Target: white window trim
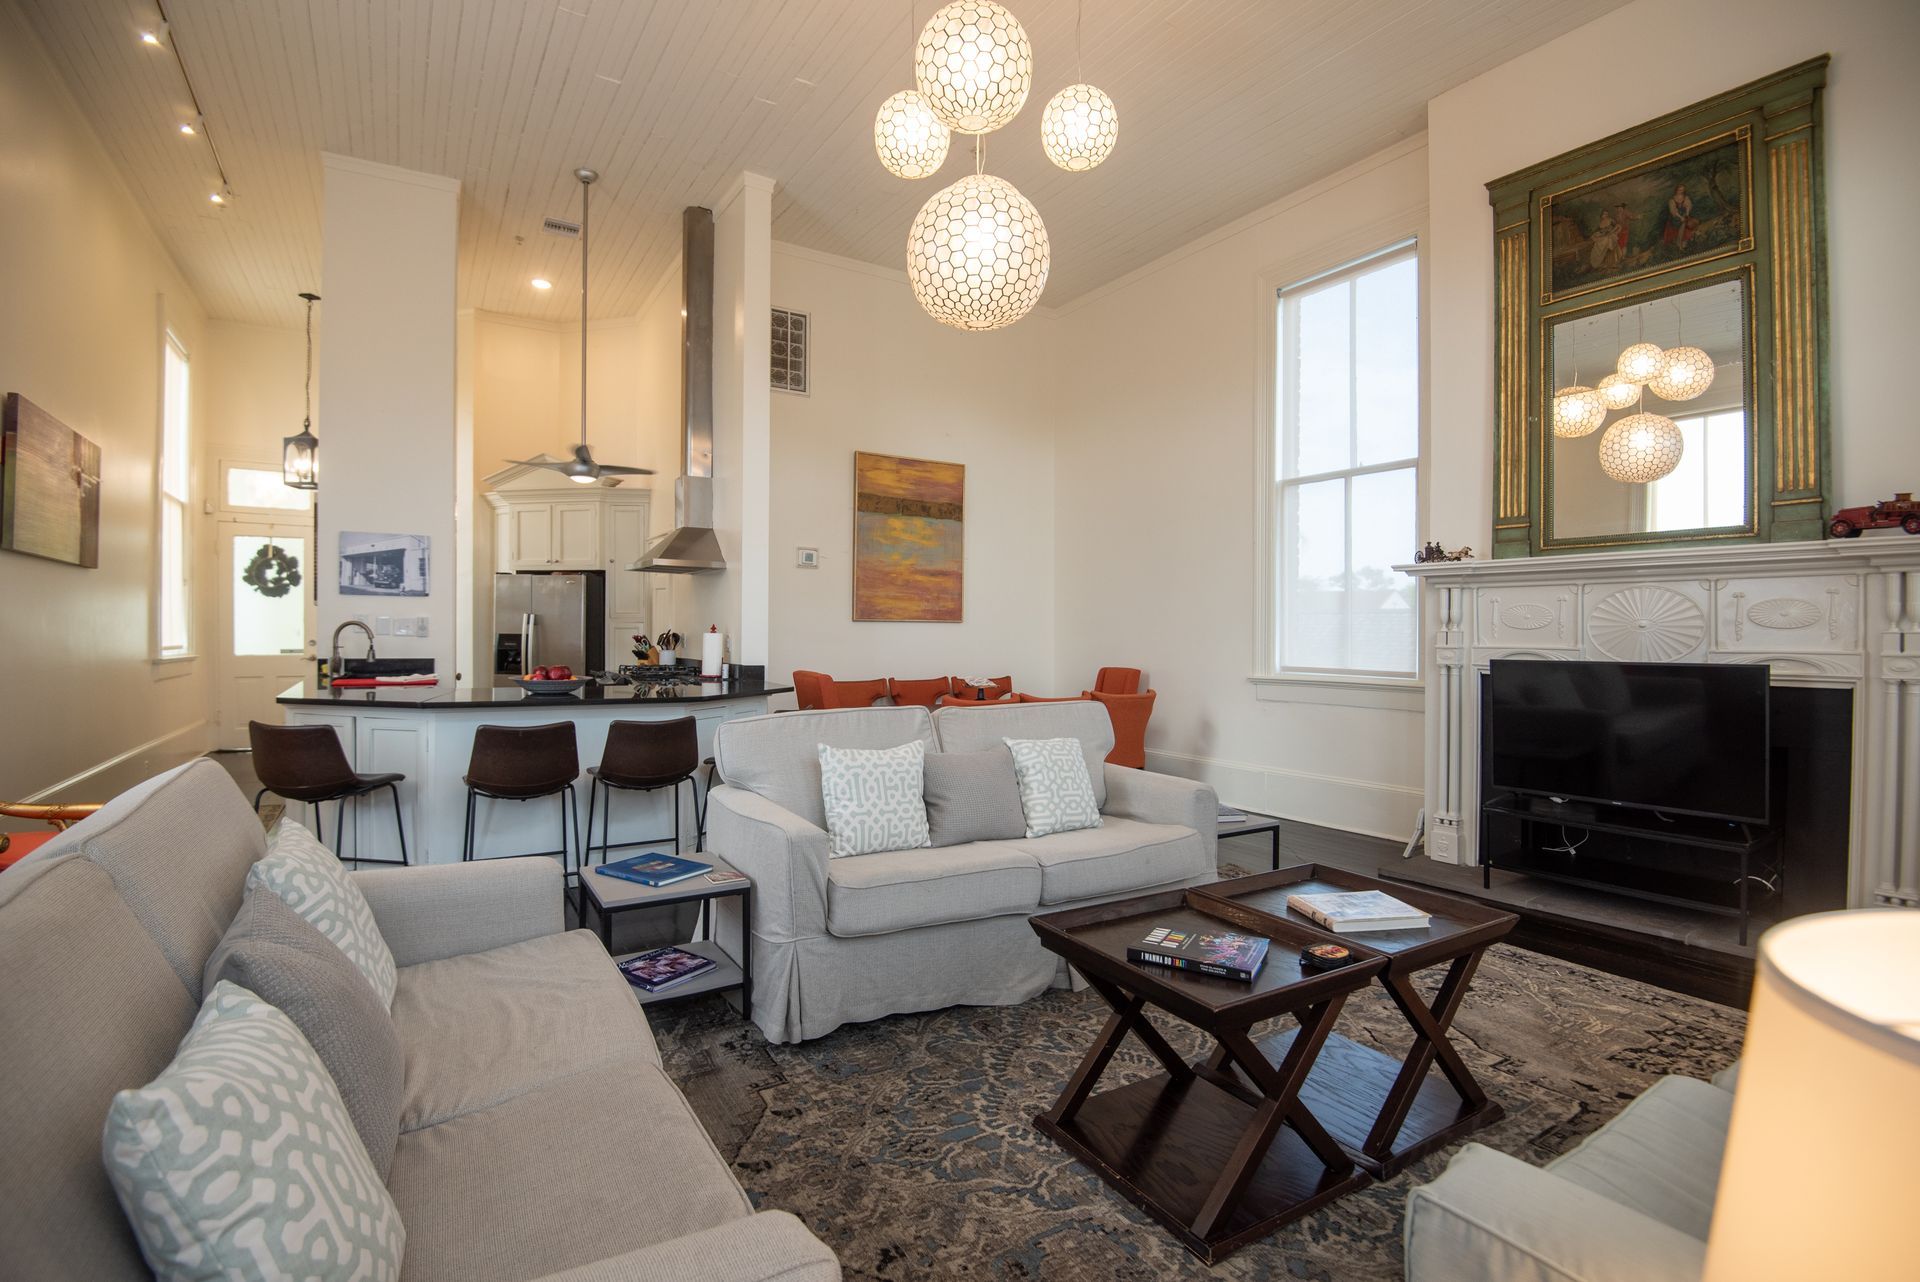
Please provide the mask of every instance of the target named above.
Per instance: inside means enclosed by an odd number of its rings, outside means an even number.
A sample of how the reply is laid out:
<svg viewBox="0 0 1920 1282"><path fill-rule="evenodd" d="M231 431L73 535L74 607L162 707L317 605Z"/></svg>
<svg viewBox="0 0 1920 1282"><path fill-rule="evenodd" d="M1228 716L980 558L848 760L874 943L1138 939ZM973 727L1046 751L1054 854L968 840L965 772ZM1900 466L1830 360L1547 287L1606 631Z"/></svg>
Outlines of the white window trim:
<svg viewBox="0 0 1920 1282"><path fill-rule="evenodd" d="M155 680L188 675L198 659L195 604L196 580L194 569L195 524L192 497L196 470L193 459L192 347L169 320L165 294L157 295L156 374L152 495L152 538L153 562L149 577L151 593L149 655ZM164 604L160 579L164 537L165 492L164 463L166 423L166 360L169 345L178 347L189 369L187 477L188 490L183 527L182 565L187 642L183 652L163 654L162 641Z"/></svg>
<svg viewBox="0 0 1920 1282"><path fill-rule="evenodd" d="M265 472L278 476L283 475L283 465L280 461L268 462L241 457L222 457L215 459L215 482L217 489L209 507L217 514L232 514L251 520L266 517L274 518L268 524L313 524L314 506L311 500L305 508L276 508L239 505L228 502L228 472L234 469Z"/></svg>
<svg viewBox="0 0 1920 1282"><path fill-rule="evenodd" d="M1410 677L1370 676L1354 673L1279 672L1273 662L1276 619L1276 493L1278 314L1276 302L1281 291L1406 241L1413 241L1418 266L1419 328L1419 427L1415 470L1417 529L1428 509L1429 371L1429 316L1426 207L1418 204L1359 226L1262 271L1255 280L1256 390L1253 470L1255 526L1252 653L1249 679L1259 700L1419 710L1423 688L1427 645L1421 623L1425 594L1416 596L1416 674Z"/></svg>

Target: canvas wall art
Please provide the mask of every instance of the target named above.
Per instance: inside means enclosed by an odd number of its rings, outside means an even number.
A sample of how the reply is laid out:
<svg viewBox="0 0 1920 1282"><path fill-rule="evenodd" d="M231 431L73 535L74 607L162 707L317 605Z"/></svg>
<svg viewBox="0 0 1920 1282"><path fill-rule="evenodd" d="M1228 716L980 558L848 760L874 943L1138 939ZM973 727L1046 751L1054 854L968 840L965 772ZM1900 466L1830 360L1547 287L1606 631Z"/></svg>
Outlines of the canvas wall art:
<svg viewBox="0 0 1920 1282"><path fill-rule="evenodd" d="M70 429L18 393L6 394L0 429L0 548L90 568L99 566L101 453L98 445Z"/></svg>
<svg viewBox="0 0 1920 1282"><path fill-rule="evenodd" d="M339 537L339 591L341 595L423 597L429 596L429 568L430 536L342 531Z"/></svg>
<svg viewBox="0 0 1920 1282"><path fill-rule="evenodd" d="M1748 139L1744 131L1550 196L1543 204L1542 215L1551 255L1548 274L1550 296L1558 297L1658 271L1686 262L1750 247L1751 233L1747 225Z"/></svg>
<svg viewBox="0 0 1920 1282"><path fill-rule="evenodd" d="M856 456L853 576L853 621L961 622L963 602L964 465L858 452Z"/></svg>

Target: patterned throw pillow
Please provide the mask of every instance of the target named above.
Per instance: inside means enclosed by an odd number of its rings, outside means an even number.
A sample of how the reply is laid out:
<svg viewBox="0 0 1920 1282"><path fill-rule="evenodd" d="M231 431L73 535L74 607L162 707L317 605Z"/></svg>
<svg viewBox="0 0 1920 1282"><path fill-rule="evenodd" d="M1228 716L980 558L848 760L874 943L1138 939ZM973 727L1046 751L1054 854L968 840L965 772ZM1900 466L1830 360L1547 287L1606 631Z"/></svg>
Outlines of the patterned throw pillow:
<svg viewBox="0 0 1920 1282"><path fill-rule="evenodd" d="M1023 740L1004 739L1013 757L1028 838L1102 825L1081 741L1075 738Z"/></svg>
<svg viewBox="0 0 1920 1282"><path fill-rule="evenodd" d="M926 847L931 844L923 792L925 743L918 740L892 749L841 749L819 744L824 806L833 858Z"/></svg>
<svg viewBox="0 0 1920 1282"><path fill-rule="evenodd" d="M347 1278L387 1282L398 1279L406 1235L395 1205L356 1134L336 1087L314 1051L285 1014L225 980L210 993L171 1064L149 1086L117 1093L107 1114L102 1151L107 1173L150 1267L163 1282L206 1279Z"/></svg>
<svg viewBox="0 0 1920 1282"><path fill-rule="evenodd" d="M267 855L250 868L245 885L270 890L345 953L373 987L383 1006L391 1008L397 981L395 962L364 896L333 853L301 825L283 817L269 836Z"/></svg>

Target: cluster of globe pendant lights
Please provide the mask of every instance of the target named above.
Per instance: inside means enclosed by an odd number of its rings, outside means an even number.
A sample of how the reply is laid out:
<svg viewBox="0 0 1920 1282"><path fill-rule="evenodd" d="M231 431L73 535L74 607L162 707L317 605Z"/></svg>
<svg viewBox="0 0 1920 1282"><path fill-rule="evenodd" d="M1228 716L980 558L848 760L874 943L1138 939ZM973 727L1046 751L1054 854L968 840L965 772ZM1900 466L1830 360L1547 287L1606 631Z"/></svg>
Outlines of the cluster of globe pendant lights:
<svg viewBox="0 0 1920 1282"><path fill-rule="evenodd" d="M894 94L880 104L873 137L881 164L897 177L920 180L937 172L946 161L953 133L977 137L1004 127L1018 115L1032 88L1033 52L1025 30L1008 10L992 0L955 0L938 10L921 30L914 49L915 88ZM916 298L933 319L965 331L1003 329L1025 315L1039 300L1050 266L1050 245L1039 211L1009 182L981 171L976 141L976 170L935 194L918 212L907 239L907 270ZM1050 161L1068 172L1086 172L1107 159L1117 140L1117 112L1111 99L1095 86L1077 82L1054 95L1041 115L1041 144Z"/></svg>
<svg viewBox="0 0 1920 1282"><path fill-rule="evenodd" d="M1715 367L1711 357L1701 348L1683 345L1665 349L1642 340L1621 351L1614 370L1592 387L1577 383L1558 389L1553 396L1552 425L1555 436L1568 439L1585 437L1600 429L1610 412L1642 404L1643 389L1668 402L1685 402L1703 395L1714 381ZM1684 450L1684 436L1671 418L1641 409L1608 425L1599 445L1599 462L1604 473L1613 480L1630 484L1648 484L1670 474L1679 466Z"/></svg>

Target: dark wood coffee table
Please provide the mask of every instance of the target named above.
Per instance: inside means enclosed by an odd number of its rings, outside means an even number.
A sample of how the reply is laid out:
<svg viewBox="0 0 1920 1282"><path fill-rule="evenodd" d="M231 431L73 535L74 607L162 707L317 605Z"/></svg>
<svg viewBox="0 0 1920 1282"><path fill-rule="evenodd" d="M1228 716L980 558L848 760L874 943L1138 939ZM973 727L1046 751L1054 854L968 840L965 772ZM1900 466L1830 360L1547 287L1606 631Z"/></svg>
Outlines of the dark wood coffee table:
<svg viewBox="0 0 1920 1282"><path fill-rule="evenodd" d="M1202 901L1238 907L1386 957L1377 977L1412 1029L1412 1043L1400 1059L1332 1033L1300 1095L1359 1165L1381 1179L1390 1177L1419 1157L1499 1119L1504 1112L1481 1088L1447 1037L1485 948L1505 937L1517 925L1518 916L1471 901L1320 865L1309 864L1212 883L1189 892ZM1379 889L1432 915L1430 926L1416 930L1331 935L1285 906L1288 895ZM1448 968L1430 1005L1416 988L1412 978L1422 970L1445 964ZM1262 1040L1257 1047L1266 1058L1282 1058L1300 1034L1290 1030Z"/></svg>
<svg viewBox="0 0 1920 1282"><path fill-rule="evenodd" d="M1356 947L1360 960L1340 970L1302 973L1299 948L1326 938L1322 933L1190 891L1172 891L1032 918L1031 924L1045 946L1073 964L1114 1012L1051 1108L1035 1118L1035 1125L1174 1233L1184 1245L1208 1264L1370 1181L1301 1098L1301 1090L1345 1000L1387 966L1386 957ZM1127 962L1125 949L1155 927L1253 933L1272 941L1264 969L1251 984ZM1132 1032L1164 1069L1153 1077L1096 1093L1095 1088L1121 1042ZM1210 1058L1189 1066L1146 1017L1151 1006L1211 1035L1217 1047ZM1283 1054L1271 1060L1248 1037L1253 1023L1288 1015L1300 1022Z"/></svg>

